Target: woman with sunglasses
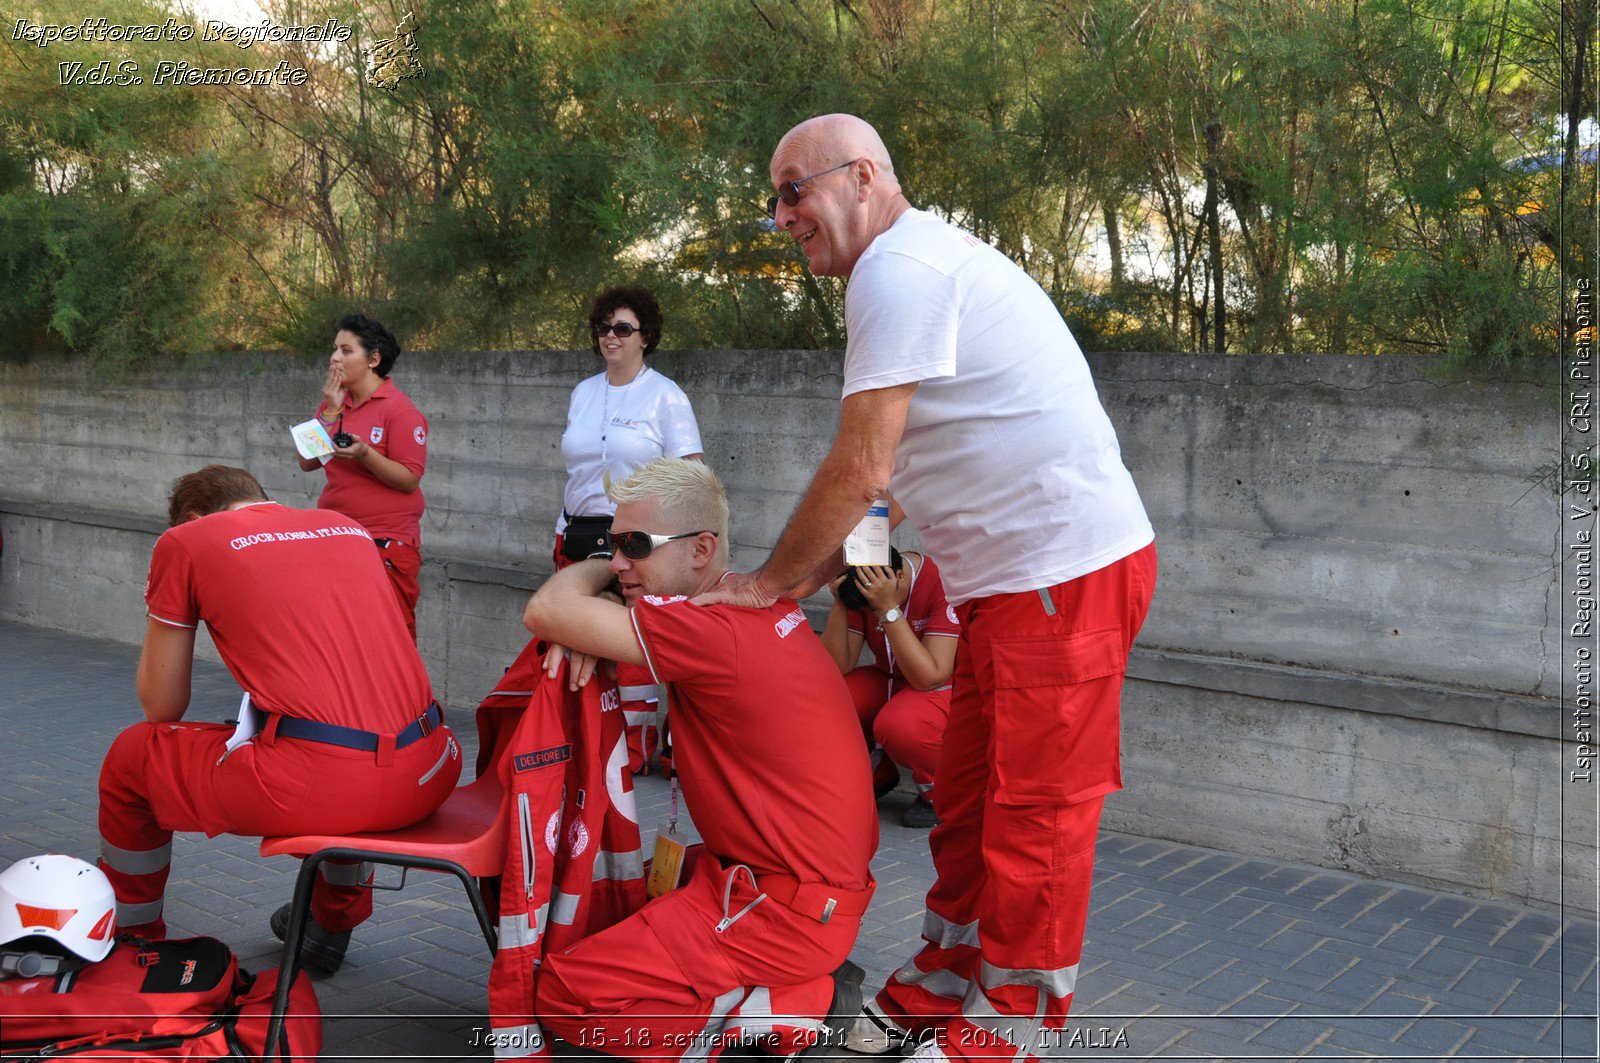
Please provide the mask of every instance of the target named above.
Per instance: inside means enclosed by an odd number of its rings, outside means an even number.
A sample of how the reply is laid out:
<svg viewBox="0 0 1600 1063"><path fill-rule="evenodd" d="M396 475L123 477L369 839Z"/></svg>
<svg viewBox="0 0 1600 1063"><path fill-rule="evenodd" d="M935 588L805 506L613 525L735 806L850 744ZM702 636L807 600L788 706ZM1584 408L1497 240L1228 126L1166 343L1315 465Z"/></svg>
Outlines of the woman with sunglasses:
<svg viewBox="0 0 1600 1063"><path fill-rule="evenodd" d="M381 323L356 313L339 320L316 416L336 444L335 456L324 465L316 459L298 459L303 471L325 470L326 485L318 500L318 507L337 511L359 522L372 536L400 601L410 635L416 640L415 608L420 594L420 521L425 506L420 484L427 462L428 421L389 376L401 350L393 334Z"/></svg>
<svg viewBox="0 0 1600 1063"><path fill-rule="evenodd" d="M657 300L646 288L623 287L604 290L593 302L588 318L593 349L604 363L604 370L580 382L573 391L560 447L567 471L562 513L556 524L555 563L557 568L597 554L610 555L609 528L614 508L603 487L606 472L618 483L643 464L662 456L700 460L703 448L692 406L680 387L646 363L658 345L664 318Z"/></svg>
<svg viewBox="0 0 1600 1063"><path fill-rule="evenodd" d="M562 513L557 521L553 557L556 569L594 555L611 555L610 526L615 507L605 492L605 475L619 483L641 466L659 457L702 459L703 447L692 407L682 388L647 364L647 359L658 347L664 318L656 298L644 287L618 287L601 292L590 308L589 323L593 349L604 363L604 370L578 383L572 394L560 447L567 471ZM652 684L647 672L634 675L620 671L618 684L623 688L631 771L645 771L659 741L653 724L654 708L644 690Z"/></svg>

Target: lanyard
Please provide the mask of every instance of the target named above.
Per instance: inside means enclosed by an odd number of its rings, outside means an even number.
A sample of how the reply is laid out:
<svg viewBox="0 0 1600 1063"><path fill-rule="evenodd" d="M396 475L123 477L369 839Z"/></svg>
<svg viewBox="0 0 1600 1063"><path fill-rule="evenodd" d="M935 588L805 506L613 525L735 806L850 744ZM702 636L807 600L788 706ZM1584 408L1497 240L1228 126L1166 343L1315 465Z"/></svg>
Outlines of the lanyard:
<svg viewBox="0 0 1600 1063"><path fill-rule="evenodd" d="M893 650L887 632L882 632L884 640L884 646L888 676L887 693L888 697L893 697L895 690L895 683L894 679L895 665Z"/></svg>
<svg viewBox="0 0 1600 1063"><path fill-rule="evenodd" d="M602 469L608 467L606 442L611 418L609 411L611 386L608 378L604 385L602 419L600 427L600 462ZM624 387L618 401L618 416L624 412L627 399L633 388L650 370L650 366L644 366L636 376Z"/></svg>
<svg viewBox="0 0 1600 1063"><path fill-rule="evenodd" d="M893 649L887 631L880 625L879 630L883 637L888 676L888 696L892 697L895 691L895 683L894 679L895 665ZM905 563L911 566L911 577L906 599L902 609L906 624L910 627L909 607L915 592L915 583L920 570L920 565L914 565L907 559Z"/></svg>
<svg viewBox="0 0 1600 1063"><path fill-rule="evenodd" d="M675 770L671 782L671 809L669 819L669 834L676 836L676 828L677 824L679 807L679 789Z"/></svg>

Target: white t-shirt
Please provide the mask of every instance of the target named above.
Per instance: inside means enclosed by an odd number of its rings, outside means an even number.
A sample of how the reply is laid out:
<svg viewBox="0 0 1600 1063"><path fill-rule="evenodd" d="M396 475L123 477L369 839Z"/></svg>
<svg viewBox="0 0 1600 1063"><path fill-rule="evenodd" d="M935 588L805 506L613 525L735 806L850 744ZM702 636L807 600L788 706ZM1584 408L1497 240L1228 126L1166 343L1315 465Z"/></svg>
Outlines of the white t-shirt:
<svg viewBox="0 0 1600 1063"><path fill-rule="evenodd" d="M1101 568L1153 542L1152 530L1080 348L1046 294L1020 267L989 245L924 211L909 210L870 244L853 269L846 292L845 395L917 381L889 490L921 532L923 547L941 568L949 602L1053 586Z"/></svg>
<svg viewBox="0 0 1600 1063"><path fill-rule="evenodd" d="M556 532L565 531L566 515L610 515L616 509L604 491L604 471L608 465L613 481L621 481L642 465L661 456L679 457L704 452L692 406L680 386L647 365L629 384L609 386L604 371L582 381L573 390L560 449L569 475L562 500L565 513L557 521Z"/></svg>

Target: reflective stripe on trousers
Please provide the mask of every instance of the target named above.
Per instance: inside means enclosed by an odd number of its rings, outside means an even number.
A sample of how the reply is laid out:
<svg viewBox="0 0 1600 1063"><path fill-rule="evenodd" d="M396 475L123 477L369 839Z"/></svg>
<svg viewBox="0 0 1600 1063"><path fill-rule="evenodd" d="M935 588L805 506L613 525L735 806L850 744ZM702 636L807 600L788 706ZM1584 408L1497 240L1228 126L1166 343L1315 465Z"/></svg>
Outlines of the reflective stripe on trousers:
<svg viewBox="0 0 1600 1063"><path fill-rule="evenodd" d="M922 937L939 948L948 950L962 945L979 946L978 929L979 925L976 920L963 924L949 922L931 910L926 911L922 933Z"/></svg>
<svg viewBox="0 0 1600 1063"><path fill-rule="evenodd" d="M1078 972L1078 964L1052 970L1024 969L1004 969L982 962L978 984L971 986L962 1005L962 1017L973 1026L1001 1038L1016 1049L1015 1059L1025 1059L1030 1055L1039 1055L1040 1034L1046 1016L1051 1010L1051 1002L1064 1000L1073 993ZM1032 1015L1001 1014L991 1003L984 989L997 989L1004 986L1024 986L1036 989L1037 1001Z"/></svg>
<svg viewBox="0 0 1600 1063"><path fill-rule="evenodd" d="M1038 1054L1032 1048L1039 1039L1045 1008L1044 990L1038 990L1038 1003L1033 1016L1002 1015L992 1007L980 989L975 986L963 1006L962 1018L975 1027L995 1036L1014 1047L1015 1051L1011 1058L1015 1060L1025 1060L1031 1054ZM987 1058L996 1058L992 1044L986 1054Z"/></svg>
<svg viewBox="0 0 1600 1063"><path fill-rule="evenodd" d="M519 1059L542 1054L546 1048L547 1042L541 1027L536 1021L518 1026L492 1029L490 1035L493 1040L494 1059Z"/></svg>
<svg viewBox="0 0 1600 1063"><path fill-rule="evenodd" d="M134 875L150 874L165 870L171 863L172 845L170 839L166 844L150 850L137 851L120 848L101 838L101 857L107 866L123 874Z"/></svg>
<svg viewBox="0 0 1600 1063"><path fill-rule="evenodd" d="M738 1013L726 1020L722 1029L725 1034L737 1034L743 1039L751 1039L774 1033L780 1026L815 1031L820 1035L827 1025L819 1020L788 1015L776 1016L772 1012L771 990L763 985L752 989L743 1002L735 1009Z"/></svg>
<svg viewBox="0 0 1600 1063"><path fill-rule="evenodd" d="M918 987L925 991L954 1003L964 1000L973 987L970 980L946 968L922 970L913 958L893 974L892 980L903 985ZM964 946L976 948L979 942L977 921L963 924L952 923L930 910L926 910L922 935L932 946L942 950L948 950Z"/></svg>
<svg viewBox="0 0 1600 1063"><path fill-rule="evenodd" d="M1078 964L1052 970L999 968L984 960L980 970L980 984L987 988L997 988L1009 985L1024 985L1042 989L1054 998L1065 998L1073 993L1079 968Z"/></svg>
<svg viewBox="0 0 1600 1063"><path fill-rule="evenodd" d="M125 903L121 901L116 901L116 921L119 927L131 927L155 921L162 917L164 900L159 899L151 902L141 903Z"/></svg>
<svg viewBox="0 0 1600 1063"><path fill-rule="evenodd" d="M747 991L745 987L738 986L716 997L713 1003L712 1009L705 1023L681 1058L685 1061L695 1061L707 1059L715 1043L715 1034L720 1032L729 1013L745 998Z"/></svg>

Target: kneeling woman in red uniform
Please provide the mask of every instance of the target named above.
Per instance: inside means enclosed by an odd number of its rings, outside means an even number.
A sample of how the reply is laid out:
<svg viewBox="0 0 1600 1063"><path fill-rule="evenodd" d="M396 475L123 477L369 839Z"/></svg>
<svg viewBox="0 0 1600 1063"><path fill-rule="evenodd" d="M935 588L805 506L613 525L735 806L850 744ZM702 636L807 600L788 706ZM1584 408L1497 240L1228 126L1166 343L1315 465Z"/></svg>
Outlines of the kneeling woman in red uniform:
<svg viewBox="0 0 1600 1063"><path fill-rule="evenodd" d="M298 459L303 471L326 468L327 481L317 505L354 519L370 532L401 605L412 640L416 639L415 607L420 594L420 520L425 505L420 483L426 467L428 423L417 408L389 377L400 352L399 344L383 324L355 313L339 320L317 417L334 439L337 455L323 467L316 459Z"/></svg>
<svg viewBox="0 0 1600 1063"><path fill-rule="evenodd" d="M922 554L890 548L890 568L862 565L833 580L834 602L821 638L843 674L874 752L874 788L892 789L899 776L897 765L906 765L917 788L917 798L901 816L902 825L929 828L939 821L933 814L933 772L950 715L950 674L955 671L955 646L961 625L946 600L938 566ZM872 648L872 663L856 668L863 641Z"/></svg>
<svg viewBox="0 0 1600 1063"><path fill-rule="evenodd" d="M897 764L911 769L919 797L902 815L902 824L923 829L937 825L931 801L934 773L950 708L950 687L960 626L954 610L947 603L937 566L920 553L892 551L891 567L857 566L830 584L835 599L821 638L846 679L864 729L874 745L875 787L882 794L898 782ZM871 649L875 663L855 668L864 641Z"/></svg>

